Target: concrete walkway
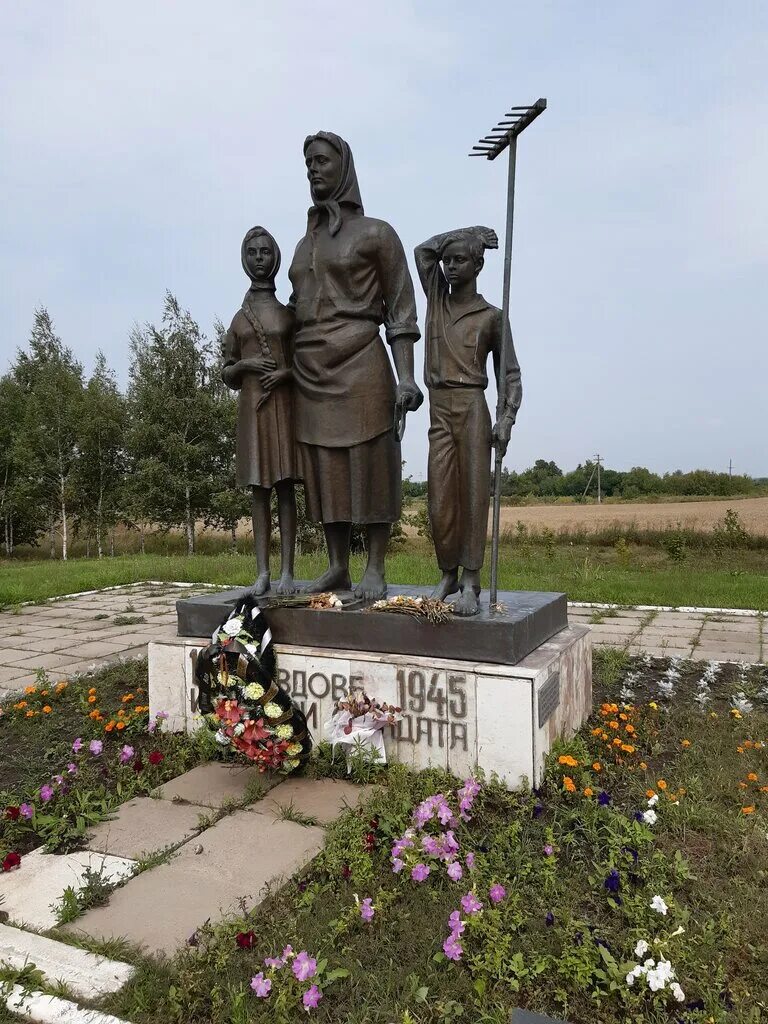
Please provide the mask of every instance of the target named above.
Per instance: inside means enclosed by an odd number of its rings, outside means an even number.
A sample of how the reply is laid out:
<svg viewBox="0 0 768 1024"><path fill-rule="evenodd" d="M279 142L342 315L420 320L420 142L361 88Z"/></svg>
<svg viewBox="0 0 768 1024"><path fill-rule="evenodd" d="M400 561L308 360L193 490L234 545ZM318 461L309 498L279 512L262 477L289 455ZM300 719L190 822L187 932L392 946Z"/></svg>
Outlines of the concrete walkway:
<svg viewBox="0 0 768 1024"><path fill-rule="evenodd" d="M0 612L0 700L33 682L37 669L45 669L55 682L112 661L146 656L147 642L176 636L175 601L181 597L203 592L204 586L183 587L167 584L139 584L59 599ZM569 608L570 621L593 625L593 643L623 647L630 652L765 664L768 657L768 628L765 614L701 611L614 609L603 606L587 607L573 604Z"/></svg>

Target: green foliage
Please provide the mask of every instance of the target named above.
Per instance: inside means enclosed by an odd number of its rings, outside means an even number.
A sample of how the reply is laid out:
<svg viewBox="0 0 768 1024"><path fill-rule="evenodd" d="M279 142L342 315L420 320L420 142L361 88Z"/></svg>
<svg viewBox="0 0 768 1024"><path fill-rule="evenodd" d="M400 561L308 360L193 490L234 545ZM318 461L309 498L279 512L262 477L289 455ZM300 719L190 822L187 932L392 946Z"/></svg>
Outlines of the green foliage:
<svg viewBox="0 0 768 1024"><path fill-rule="evenodd" d="M665 532L662 543L665 550L670 561L679 564L683 563L687 556L687 552L686 539L679 521L676 529L672 529Z"/></svg>
<svg viewBox="0 0 768 1024"><path fill-rule="evenodd" d="M71 886L66 888L55 908L56 924L60 926L70 923L92 908L106 904L116 885L106 877L103 861L98 871L86 866L84 871L82 884L76 888Z"/></svg>

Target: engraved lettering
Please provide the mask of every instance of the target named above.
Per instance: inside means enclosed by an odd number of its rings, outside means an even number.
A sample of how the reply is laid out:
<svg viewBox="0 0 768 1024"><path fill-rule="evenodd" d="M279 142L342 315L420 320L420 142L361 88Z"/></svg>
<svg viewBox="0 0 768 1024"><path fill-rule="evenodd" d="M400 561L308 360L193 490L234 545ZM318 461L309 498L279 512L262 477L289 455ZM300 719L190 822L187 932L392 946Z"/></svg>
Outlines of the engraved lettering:
<svg viewBox="0 0 768 1024"><path fill-rule="evenodd" d="M332 698L335 702L340 700L348 694L351 690L351 679L348 685L346 677L342 674L333 674L331 678Z"/></svg>
<svg viewBox="0 0 768 1024"><path fill-rule="evenodd" d="M447 733L448 721L445 719L440 719L435 721L438 728L438 743L440 748L444 748L447 738Z"/></svg>
<svg viewBox="0 0 768 1024"><path fill-rule="evenodd" d="M331 688L331 684L327 676L320 672L316 672L309 677L308 684L310 694L318 699L321 699L329 695ZM317 680L321 680L323 685L322 693L318 691L313 684Z"/></svg>
<svg viewBox="0 0 768 1024"><path fill-rule="evenodd" d="M453 718L458 718L462 719L466 718L467 712L466 689L466 676L463 674L457 674L451 673L448 677L448 692L451 698L450 703L450 713Z"/></svg>
<svg viewBox="0 0 768 1024"><path fill-rule="evenodd" d="M432 728L433 720L425 717L418 717L416 721L417 727L416 739L415 742L418 743L423 735L426 735L427 739L427 745L431 747L432 745Z"/></svg>
<svg viewBox="0 0 768 1024"><path fill-rule="evenodd" d="M299 670L293 670L293 696L307 697L306 680L306 675L305 671Z"/></svg>
<svg viewBox="0 0 768 1024"><path fill-rule="evenodd" d="M451 722L450 727L450 733L451 737L450 746L451 751L456 747L460 738L462 743L462 748L465 752L468 750L467 725L464 723Z"/></svg>
<svg viewBox="0 0 768 1024"><path fill-rule="evenodd" d="M290 694L290 673L287 669L278 667L277 672L277 680L278 686L286 692Z"/></svg>
<svg viewBox="0 0 768 1024"><path fill-rule="evenodd" d="M413 719L409 716L404 716L401 721L397 724L397 732L396 737L399 742L405 742L414 743L415 741L413 737ZM404 734L404 729L407 725L407 735Z"/></svg>
<svg viewBox="0 0 768 1024"><path fill-rule="evenodd" d="M422 714L425 710L426 698L426 683L424 675L420 670L411 670L408 675L408 709L418 714Z"/></svg>

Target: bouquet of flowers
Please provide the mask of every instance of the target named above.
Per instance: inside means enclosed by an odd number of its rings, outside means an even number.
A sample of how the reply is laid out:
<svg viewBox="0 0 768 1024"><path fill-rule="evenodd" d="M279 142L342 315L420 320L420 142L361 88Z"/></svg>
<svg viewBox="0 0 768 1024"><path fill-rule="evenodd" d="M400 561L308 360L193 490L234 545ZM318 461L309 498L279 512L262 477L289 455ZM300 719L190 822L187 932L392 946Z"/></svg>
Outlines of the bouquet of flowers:
<svg viewBox="0 0 768 1024"><path fill-rule="evenodd" d="M304 714L274 680L276 665L270 631L263 616L252 597L246 596L213 635L211 644L198 654L195 669L199 690L199 705L209 727L214 730L218 744L240 753L263 772L270 770L288 773L295 770L308 759L312 744Z"/></svg>
<svg viewBox="0 0 768 1024"><path fill-rule="evenodd" d="M386 763L386 755L383 738L383 729L388 725L393 726L402 719L401 708L370 698L363 692L357 692L350 695L347 699L336 702L332 716L325 726L326 735L334 750L337 744L345 748L348 757L353 747L366 748L369 752L376 750L376 759L381 763Z"/></svg>

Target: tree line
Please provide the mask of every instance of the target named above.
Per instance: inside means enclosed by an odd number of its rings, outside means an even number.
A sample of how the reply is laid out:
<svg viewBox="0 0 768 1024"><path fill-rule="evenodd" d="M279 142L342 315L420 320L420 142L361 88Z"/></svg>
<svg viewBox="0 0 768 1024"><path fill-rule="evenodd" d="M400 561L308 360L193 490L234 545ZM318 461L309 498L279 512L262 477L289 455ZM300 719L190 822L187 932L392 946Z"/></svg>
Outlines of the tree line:
<svg viewBox="0 0 768 1024"><path fill-rule="evenodd" d="M86 555L113 552L115 526L120 525L138 531L142 553L147 530L183 530L188 553L195 552L197 523L229 532L234 546L237 524L251 513L248 494L234 485L236 399L220 379L220 345L225 327L217 320L211 340L171 293L166 294L160 325L137 326L131 331L128 387L122 392L103 352L98 352L91 376L57 335L47 309L37 309L29 341L0 380L0 516L5 554L10 557L19 546L48 544L52 558L59 549L66 560L74 537L85 538ZM746 476L700 470L659 475L639 466L625 472L602 468L602 494L630 499L658 495L722 496L757 493L762 482ZM551 461L539 460L523 472L503 470L502 492L505 497L578 497L595 491L594 465L589 461L566 473ZM299 545L310 548L321 544L321 531L306 518L299 488ZM404 480L405 500L426 495L426 481Z"/></svg>

